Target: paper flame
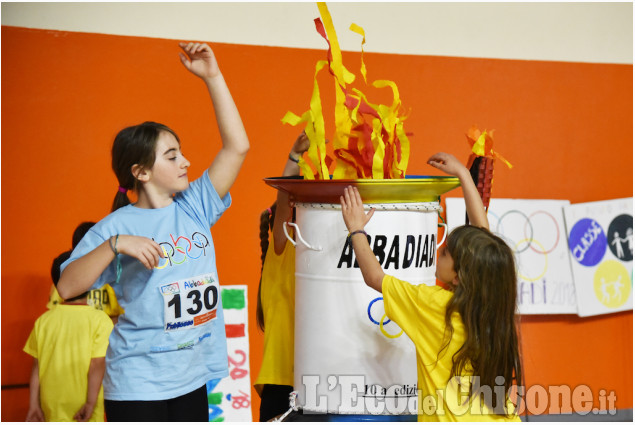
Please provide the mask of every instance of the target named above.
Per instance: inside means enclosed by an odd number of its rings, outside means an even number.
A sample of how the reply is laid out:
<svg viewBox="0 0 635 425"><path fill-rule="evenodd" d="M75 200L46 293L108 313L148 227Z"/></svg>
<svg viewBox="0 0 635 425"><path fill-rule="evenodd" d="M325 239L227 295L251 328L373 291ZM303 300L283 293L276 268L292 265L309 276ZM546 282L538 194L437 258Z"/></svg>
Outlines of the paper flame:
<svg viewBox="0 0 635 425"><path fill-rule="evenodd" d="M305 158L301 158L299 164L305 179L329 179L329 168L334 162L333 179L382 179L405 178L410 152L410 143L404 127L405 115L401 113L401 103L397 86L394 82L386 80L376 80L370 86L377 88L391 88L393 93L392 105L372 104L361 90L347 86L355 82L355 75L348 71L343 63L341 52L331 17L325 3L317 3L321 18L315 18L316 31L327 41L329 47L326 60L318 61L315 68L313 92L310 103L310 109L300 116L288 111L281 122L295 126L305 122L305 131L310 142L310 147ZM334 159L327 155L324 120L317 76L325 67L334 78L336 99L335 104L335 132L332 140ZM359 25L351 24L350 30L362 36L360 72L367 86L367 72L363 57L363 46L365 42L365 32Z"/></svg>

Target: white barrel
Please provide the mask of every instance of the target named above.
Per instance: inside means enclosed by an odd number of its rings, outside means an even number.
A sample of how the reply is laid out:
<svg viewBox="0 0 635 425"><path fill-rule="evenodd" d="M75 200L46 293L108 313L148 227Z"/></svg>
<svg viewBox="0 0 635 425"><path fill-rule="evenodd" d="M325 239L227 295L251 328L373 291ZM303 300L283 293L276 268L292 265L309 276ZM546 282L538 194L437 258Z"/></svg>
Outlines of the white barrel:
<svg viewBox="0 0 635 425"><path fill-rule="evenodd" d="M306 412L320 412L336 414L413 414L417 413L386 408L386 404L416 406L417 390L417 368L414 344L397 325L385 316L382 294L366 286L347 237L348 232L344 223L339 205L298 203L296 207L297 228L296 239L295 370L294 388L298 393L298 401ZM370 245L386 273L416 285L422 284L435 285L438 213L439 206L437 202L402 204L375 204L376 212L365 229L370 238Z"/></svg>

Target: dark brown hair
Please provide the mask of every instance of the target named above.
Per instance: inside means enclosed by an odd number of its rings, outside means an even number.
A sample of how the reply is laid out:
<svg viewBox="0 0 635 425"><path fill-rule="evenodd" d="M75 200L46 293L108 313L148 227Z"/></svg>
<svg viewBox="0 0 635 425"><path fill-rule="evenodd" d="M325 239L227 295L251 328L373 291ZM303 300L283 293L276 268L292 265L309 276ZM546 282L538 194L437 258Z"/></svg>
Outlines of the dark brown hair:
<svg viewBox="0 0 635 425"><path fill-rule="evenodd" d="M263 331L265 330L264 315L261 300L261 294L262 272L269 245L269 231L272 231L276 210L276 201L270 208L263 211L260 216L260 230L259 234L260 238L261 254L261 276L258 289L256 318L258 327Z"/></svg>
<svg viewBox="0 0 635 425"><path fill-rule="evenodd" d="M117 178L120 187L129 190L138 190L138 181L132 173L132 168L135 164L145 168L150 168L154 165L156 144L158 138L161 132L168 132L172 134L180 144L180 140L174 131L165 125L154 122L145 122L138 125L125 128L118 133L113 143L112 150L112 168ZM126 193L118 190L113 202L112 212L131 203Z"/></svg>
<svg viewBox="0 0 635 425"><path fill-rule="evenodd" d="M65 251L53 260L51 268L51 277L56 288L61 275L61 265L70 258L72 251ZM81 222L76 228L73 233L72 240L72 248L74 249L84 236L96 223L94 222ZM88 291L85 292L64 301L73 301L81 299L88 295Z"/></svg>
<svg viewBox="0 0 635 425"><path fill-rule="evenodd" d="M454 262L454 268L458 278L458 283L446 308L445 323L451 339L454 330L451 323L451 315L455 312L459 312L465 328L466 339L462 346L452 357L453 362L450 377L459 376L466 370L472 369L472 376L479 378L478 386L493 389L498 385L506 388L503 397L497 390L495 407L492 399L484 401L496 415L510 416L512 412L507 412L507 399L501 399L510 394L510 388L515 384L520 387L522 383L522 373L517 326L517 276L514 256L509 246L499 237L485 229L468 225L458 227L449 234L447 241L447 249ZM470 384L470 398L477 394L478 388ZM494 381L498 376L504 377L504 383ZM448 339L442 350L450 344Z"/></svg>
<svg viewBox="0 0 635 425"><path fill-rule="evenodd" d="M73 234L72 239L72 248L74 249L91 227L92 228L96 223L94 222L83 222L78 225Z"/></svg>

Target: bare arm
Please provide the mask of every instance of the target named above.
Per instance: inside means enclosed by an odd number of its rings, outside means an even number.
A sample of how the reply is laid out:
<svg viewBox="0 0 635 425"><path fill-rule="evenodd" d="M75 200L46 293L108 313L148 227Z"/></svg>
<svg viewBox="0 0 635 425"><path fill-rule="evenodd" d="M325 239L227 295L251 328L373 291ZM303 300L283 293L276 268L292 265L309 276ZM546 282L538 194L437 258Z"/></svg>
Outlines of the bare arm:
<svg viewBox="0 0 635 425"><path fill-rule="evenodd" d="M38 359L34 358L30 377L29 396L29 407L26 418L27 422L35 421L36 422L44 422L45 420L43 412L40 405L39 382L39 366Z"/></svg>
<svg viewBox="0 0 635 425"><path fill-rule="evenodd" d="M362 233L357 233L351 236L351 242L353 246L354 252L365 282L368 286L382 293L382 284L385 274L381 266L369 245L366 235ZM374 208L367 214L364 212L361 198L357 189L349 186L345 190L344 196L340 197L344 221L350 233L363 229L374 213Z"/></svg>
<svg viewBox="0 0 635 425"><path fill-rule="evenodd" d="M458 177L462 187L468 216L470 223L475 226L489 229L489 224L482 200L467 168L460 163L453 155L441 152L429 157L428 164L450 175Z"/></svg>
<svg viewBox="0 0 635 425"><path fill-rule="evenodd" d="M208 170L210 180L221 198L225 196L236 179L249 148L249 141L237 108L216 61L213 51L206 43L178 43L185 53L181 53L180 57L183 64L189 71L203 80L207 87L214 107L216 119L222 142L222 147L212 162Z"/></svg>
<svg viewBox="0 0 635 425"><path fill-rule="evenodd" d="M86 402L74 416L74 419L81 422L89 420L93 413L102 383L105 371L105 357L100 357L98 358L92 358L90 364L88 374L88 381Z"/></svg>
<svg viewBox="0 0 635 425"><path fill-rule="evenodd" d="M289 203L289 197L288 193L278 189L276 204L276 214L272 231L274 243L274 250L277 255L282 254L287 240L284 231L284 223L291 217L292 209ZM295 141L290 153L291 157L298 159L308 150L309 144L309 139L303 131ZM300 171L298 163L287 158L283 173L283 177L292 176L298 176Z"/></svg>
<svg viewBox="0 0 635 425"><path fill-rule="evenodd" d="M58 292L61 298L66 299L79 295L88 290L95 282L114 258L114 253L110 246L111 242L115 247L115 235L82 257L75 260L68 265L61 274L57 287ZM159 259L164 257L163 250L155 241L145 237L126 235L120 235L116 243L116 248L119 253L137 258L147 269L151 269L158 265Z"/></svg>

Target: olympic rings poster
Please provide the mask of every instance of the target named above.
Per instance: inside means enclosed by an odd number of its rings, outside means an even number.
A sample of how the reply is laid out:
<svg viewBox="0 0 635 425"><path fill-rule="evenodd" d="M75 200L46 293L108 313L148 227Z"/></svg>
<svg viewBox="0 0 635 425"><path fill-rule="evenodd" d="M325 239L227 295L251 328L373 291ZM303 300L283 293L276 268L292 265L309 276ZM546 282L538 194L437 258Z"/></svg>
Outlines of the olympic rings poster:
<svg viewBox="0 0 635 425"><path fill-rule="evenodd" d="M224 378L211 380L207 384L209 415L209 422L252 422L250 373L249 360L248 313L247 304L247 285L221 285L221 296L226 329L229 371L229 376Z"/></svg>
<svg viewBox="0 0 635 425"><path fill-rule="evenodd" d="M577 314L577 305L575 291L569 258L563 214L563 208L569 206L569 200L491 199L488 211L488 219L491 231L504 239L513 251L517 262L518 277L517 284L519 314ZM446 198L446 215L449 231L465 223L465 204L463 198Z"/></svg>
<svg viewBox="0 0 635 425"><path fill-rule="evenodd" d="M611 313L633 309L632 283L633 279L633 202L631 198L576 204L565 208L564 213L567 230L571 263L576 290L579 317Z"/></svg>

